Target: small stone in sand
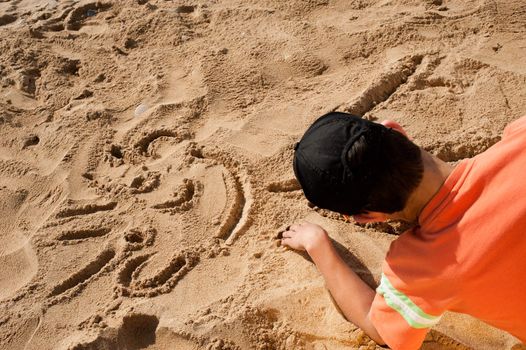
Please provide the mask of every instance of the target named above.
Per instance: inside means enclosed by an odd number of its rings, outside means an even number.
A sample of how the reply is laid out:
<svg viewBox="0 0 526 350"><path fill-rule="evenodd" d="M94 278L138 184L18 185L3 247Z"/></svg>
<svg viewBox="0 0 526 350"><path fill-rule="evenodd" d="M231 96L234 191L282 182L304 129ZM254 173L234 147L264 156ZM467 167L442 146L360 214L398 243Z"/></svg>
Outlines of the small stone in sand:
<svg viewBox="0 0 526 350"><path fill-rule="evenodd" d="M147 105L143 104L141 104L137 106L134 112L135 117L139 117L141 115L145 112L146 112L148 108Z"/></svg>

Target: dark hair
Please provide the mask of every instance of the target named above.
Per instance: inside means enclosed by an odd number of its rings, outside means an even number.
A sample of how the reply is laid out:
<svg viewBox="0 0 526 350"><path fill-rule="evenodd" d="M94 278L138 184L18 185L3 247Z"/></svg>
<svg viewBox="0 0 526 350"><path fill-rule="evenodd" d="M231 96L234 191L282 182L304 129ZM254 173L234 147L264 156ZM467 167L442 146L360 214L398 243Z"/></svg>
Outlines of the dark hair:
<svg viewBox="0 0 526 350"><path fill-rule="evenodd" d="M389 128L388 132L383 133L381 143L381 152L371 161L381 163L373 165L374 171L370 184L371 188L365 191L368 195L361 212L368 211L387 213L393 213L403 210L411 193L416 189L422 179L423 171L423 165L420 148L398 131ZM347 161L355 166L369 166L370 162L363 158L371 143L378 140L368 140L367 136L362 134L354 143L347 153Z"/></svg>

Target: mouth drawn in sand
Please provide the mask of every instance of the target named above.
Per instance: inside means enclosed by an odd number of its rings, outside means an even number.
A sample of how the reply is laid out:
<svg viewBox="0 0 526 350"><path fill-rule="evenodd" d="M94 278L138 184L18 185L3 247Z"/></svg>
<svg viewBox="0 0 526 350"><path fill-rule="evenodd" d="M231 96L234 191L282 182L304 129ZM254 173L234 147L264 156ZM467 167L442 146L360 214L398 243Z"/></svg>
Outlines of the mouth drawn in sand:
<svg viewBox="0 0 526 350"><path fill-rule="evenodd" d="M146 277L142 277L142 271L147 265L153 254L140 255L126 261L118 274L117 281L120 286L119 291L120 295L135 297L146 296L150 297L166 293L172 290L181 278L189 272L199 260L198 254L194 252L183 252L174 255L163 268L156 270L153 274Z"/></svg>

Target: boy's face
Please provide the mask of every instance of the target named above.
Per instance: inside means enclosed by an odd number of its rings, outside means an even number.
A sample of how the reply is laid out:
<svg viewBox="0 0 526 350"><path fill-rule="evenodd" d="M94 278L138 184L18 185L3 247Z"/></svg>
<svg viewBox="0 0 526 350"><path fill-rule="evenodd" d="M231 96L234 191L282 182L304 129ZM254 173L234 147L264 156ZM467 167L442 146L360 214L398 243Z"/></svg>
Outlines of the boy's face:
<svg viewBox="0 0 526 350"><path fill-rule="evenodd" d="M368 211L366 212L361 214L357 214L352 216L355 222L362 224L376 222L383 222L391 218L389 214L382 213L378 212L372 212Z"/></svg>

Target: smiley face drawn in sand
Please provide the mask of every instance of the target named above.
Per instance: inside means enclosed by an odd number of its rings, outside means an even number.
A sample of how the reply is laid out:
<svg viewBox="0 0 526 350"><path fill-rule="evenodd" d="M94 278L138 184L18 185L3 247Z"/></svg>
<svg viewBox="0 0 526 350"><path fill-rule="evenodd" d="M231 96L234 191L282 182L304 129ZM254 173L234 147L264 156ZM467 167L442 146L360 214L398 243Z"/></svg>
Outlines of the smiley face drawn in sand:
<svg viewBox="0 0 526 350"><path fill-rule="evenodd" d="M191 124L181 118L168 127L162 123L171 107L161 105L139 120L133 119L106 139L102 137L99 143L106 146L93 148L90 152L98 154L99 160L96 166L87 167L82 175L86 183L97 196L93 198L67 200L57 209L40 234L47 237L39 244L56 247L57 259L64 259L64 269L73 272L65 276L59 272L49 272L48 304L52 305L72 299L83 290L104 280L110 281L111 285L106 287L113 297L151 297L170 292L202 259L228 253L229 248L251 223L248 219L251 208L250 187L247 174L241 163L232 161L228 153L218 150L207 150L192 140ZM82 247L98 246L85 250L98 251L90 256L82 252ZM87 154L82 157L90 160L86 164L94 164L95 154ZM78 257L75 262L71 261L71 254Z"/></svg>

